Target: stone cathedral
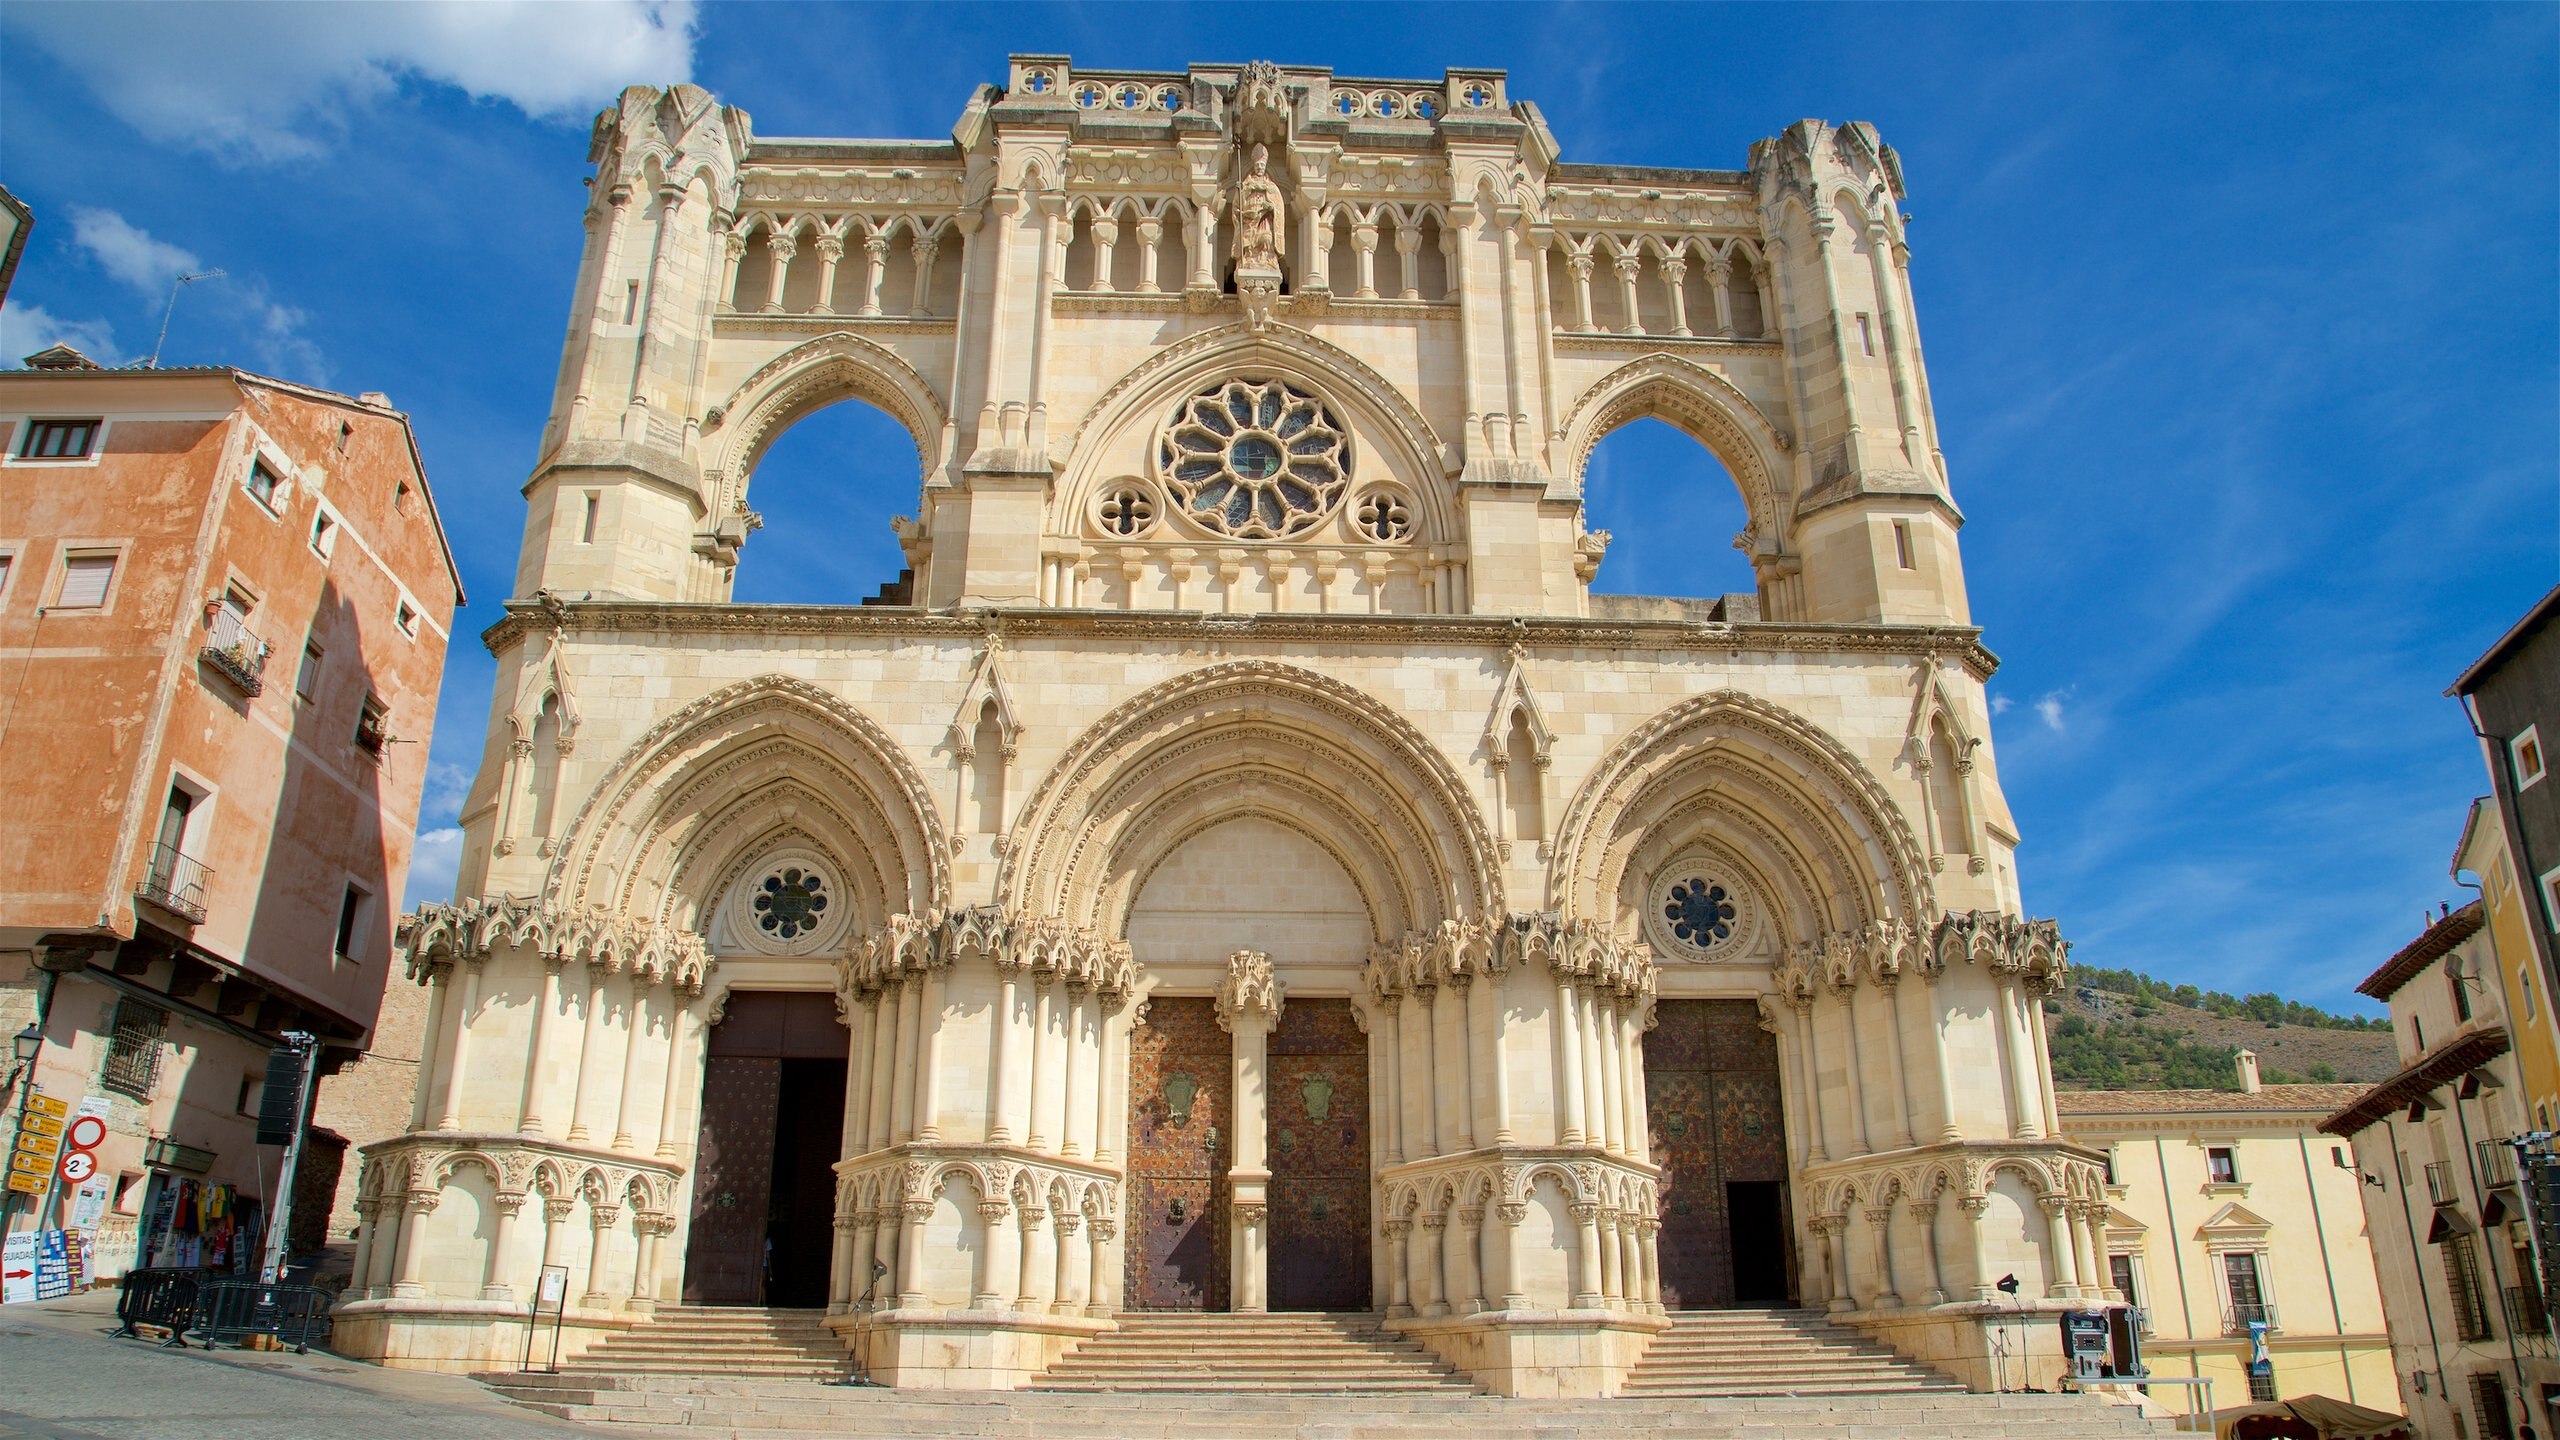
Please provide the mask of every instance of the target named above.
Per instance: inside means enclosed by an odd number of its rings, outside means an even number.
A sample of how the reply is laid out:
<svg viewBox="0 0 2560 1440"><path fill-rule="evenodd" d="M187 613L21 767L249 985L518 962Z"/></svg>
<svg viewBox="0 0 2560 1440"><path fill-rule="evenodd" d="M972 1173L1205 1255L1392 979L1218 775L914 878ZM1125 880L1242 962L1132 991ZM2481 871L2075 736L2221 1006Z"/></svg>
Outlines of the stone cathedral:
<svg viewBox="0 0 2560 1440"><path fill-rule="evenodd" d="M486 634L499 674L455 902L422 906L403 931L408 975L431 993L411 1129L363 1156L363 1246L337 1329L352 1354L456 1369L513 1363L544 1267L565 1269L566 1355L685 1303L809 1308L896 1386L1017 1388L1138 1311L1367 1311L1496 1394L1609 1395L1682 1309L1805 1305L1983 1387L2004 1318L2106 1302L2102 1158L2060 1138L2039 1005L2066 969L2054 925L2024 918L1956 532L1908 276L1898 159L1867 124L1794 123L1728 171L1568 163L1538 110L1492 69L1389 81L1262 63L1133 74L1025 54L967 99L947 140L772 138L698 88L632 88L595 121L584 255L507 616ZM732 604L761 455L800 418L845 401L876 407L913 436L920 500L893 523L908 571L840 605ZM1741 491L1751 593L1647 599L1591 593L1611 537L1586 526L1580 483L1595 444L1647 416L1694 437Z"/></svg>

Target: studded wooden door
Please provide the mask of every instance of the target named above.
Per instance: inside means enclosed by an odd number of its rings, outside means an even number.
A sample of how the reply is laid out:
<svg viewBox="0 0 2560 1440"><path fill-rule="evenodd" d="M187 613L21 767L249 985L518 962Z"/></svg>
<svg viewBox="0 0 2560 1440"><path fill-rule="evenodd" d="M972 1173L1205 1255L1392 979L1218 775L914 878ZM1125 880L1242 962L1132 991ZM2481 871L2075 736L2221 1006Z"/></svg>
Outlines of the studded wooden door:
<svg viewBox="0 0 2560 1440"><path fill-rule="evenodd" d="M1788 1173L1775 1038L1760 1029L1753 1001L1665 1000L1658 1002L1656 1027L1644 1037L1650 1154L1661 1169L1665 1211L1657 1243L1663 1301L1672 1308L1692 1309L1787 1300L1785 1295L1736 1295L1736 1253L1782 1253L1790 1243L1784 1205L1759 1204L1767 1186L1784 1184ZM1737 1187L1752 1187L1749 1199L1738 1207L1728 1202Z"/></svg>
<svg viewBox="0 0 2560 1440"><path fill-rule="evenodd" d="M1207 997L1161 997L1150 1000L1131 1046L1129 1191L1126 1305L1137 1310L1223 1311L1230 1307L1226 1175L1232 1163L1232 1046Z"/></svg>
<svg viewBox="0 0 2560 1440"><path fill-rule="evenodd" d="M764 1269L782 1062L779 1058L712 1055L706 1060L696 1178L682 1298L688 1303L723 1305L764 1304Z"/></svg>
<svg viewBox="0 0 2560 1440"><path fill-rule="evenodd" d="M1289 999L1268 1047L1269 1136L1268 1305L1274 1311L1355 1311L1371 1309L1369 1122L1367 1037L1357 1028L1348 999Z"/></svg>

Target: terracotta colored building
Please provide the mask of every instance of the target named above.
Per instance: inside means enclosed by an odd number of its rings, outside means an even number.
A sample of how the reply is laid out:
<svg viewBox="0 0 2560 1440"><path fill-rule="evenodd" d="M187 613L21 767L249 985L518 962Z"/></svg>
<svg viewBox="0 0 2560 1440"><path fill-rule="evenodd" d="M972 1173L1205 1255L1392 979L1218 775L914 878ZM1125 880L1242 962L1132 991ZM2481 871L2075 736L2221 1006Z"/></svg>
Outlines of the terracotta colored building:
<svg viewBox="0 0 2560 1440"><path fill-rule="evenodd" d="M13 1034L40 1020L37 1089L104 1114L109 1128L91 1195L13 1196L11 1228L95 1220L102 1274L153 1260L254 1264L252 1199L271 1187L278 1152L253 1143L265 1057L282 1032L306 1030L324 1041L324 1073L361 1052L376 1021L412 847L437 690L460 586L407 420L380 395L352 398L224 368L103 370L59 346L0 376L0 790L0 1025ZM324 1143L304 1174L310 1193L327 1196L338 1156Z"/></svg>

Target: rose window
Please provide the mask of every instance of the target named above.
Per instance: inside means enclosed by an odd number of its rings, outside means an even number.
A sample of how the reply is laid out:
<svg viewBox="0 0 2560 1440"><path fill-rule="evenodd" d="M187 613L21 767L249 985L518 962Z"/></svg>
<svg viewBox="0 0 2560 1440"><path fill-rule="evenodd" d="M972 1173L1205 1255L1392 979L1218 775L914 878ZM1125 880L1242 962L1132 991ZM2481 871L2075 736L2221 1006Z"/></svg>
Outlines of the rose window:
<svg viewBox="0 0 2560 1440"><path fill-rule="evenodd" d="M815 929L829 902L822 880L815 873L791 866L765 878L750 905L758 927L767 934L786 942Z"/></svg>
<svg viewBox="0 0 2560 1440"><path fill-rule="evenodd" d="M1159 448L1164 477L1179 510L1205 529L1239 538L1279 538L1305 531L1336 506L1349 482L1350 446L1340 422L1314 397L1283 381L1235 380L1188 399L1176 411Z"/></svg>
<svg viewBox="0 0 2560 1440"><path fill-rule="evenodd" d="M1732 936L1732 923L1739 913L1724 888L1702 878L1695 877L1672 884L1666 900L1663 916L1677 938L1701 949L1709 948Z"/></svg>

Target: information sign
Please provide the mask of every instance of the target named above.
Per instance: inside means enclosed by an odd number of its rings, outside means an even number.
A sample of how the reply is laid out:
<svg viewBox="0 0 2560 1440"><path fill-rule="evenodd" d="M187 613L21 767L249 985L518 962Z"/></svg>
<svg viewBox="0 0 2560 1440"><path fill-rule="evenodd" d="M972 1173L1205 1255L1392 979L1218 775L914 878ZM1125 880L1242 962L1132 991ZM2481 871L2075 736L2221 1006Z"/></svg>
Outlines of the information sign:
<svg viewBox="0 0 2560 1440"><path fill-rule="evenodd" d="M0 1304L28 1303L36 1300L36 1232L20 1231L8 1235L0 1245Z"/></svg>

